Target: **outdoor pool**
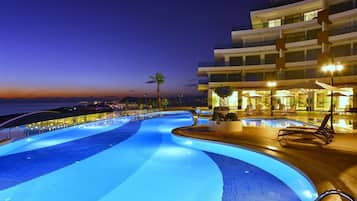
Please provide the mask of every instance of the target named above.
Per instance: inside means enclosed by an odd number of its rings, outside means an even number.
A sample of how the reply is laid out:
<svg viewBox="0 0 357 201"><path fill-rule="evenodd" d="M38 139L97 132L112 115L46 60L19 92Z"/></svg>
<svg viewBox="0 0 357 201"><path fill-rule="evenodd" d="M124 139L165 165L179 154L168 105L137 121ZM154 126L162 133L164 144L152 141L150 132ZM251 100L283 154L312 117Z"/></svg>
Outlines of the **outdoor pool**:
<svg viewBox="0 0 357 201"><path fill-rule="evenodd" d="M14 142L0 147L0 201L144 201L220 201L247 200L282 201L312 201L317 196L315 187L301 172L285 163L265 155L236 146L176 136L171 134L171 130L177 127L192 125L192 115L187 112L163 112L142 120L134 120L130 118L118 118L113 120L97 122L50 132Z"/></svg>
<svg viewBox="0 0 357 201"><path fill-rule="evenodd" d="M243 126L254 127L262 127L281 128L285 128L289 126L301 126L316 127L316 126L312 124L294 120L283 118L245 118L241 119ZM203 125L208 124L208 119L206 118L201 118L198 120L198 124Z"/></svg>
<svg viewBox="0 0 357 201"><path fill-rule="evenodd" d="M302 126L317 127L312 124L307 123L299 121L283 118L275 118L271 119L267 118L246 118L242 120L244 126L262 127L266 127L266 126L274 128L285 128L289 126Z"/></svg>

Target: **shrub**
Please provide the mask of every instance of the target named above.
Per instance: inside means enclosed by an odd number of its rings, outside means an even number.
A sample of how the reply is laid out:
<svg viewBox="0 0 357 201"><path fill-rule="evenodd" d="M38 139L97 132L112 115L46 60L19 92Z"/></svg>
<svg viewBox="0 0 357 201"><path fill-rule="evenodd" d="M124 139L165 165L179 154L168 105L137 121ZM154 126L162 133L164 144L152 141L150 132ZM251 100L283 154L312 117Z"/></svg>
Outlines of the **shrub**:
<svg viewBox="0 0 357 201"><path fill-rule="evenodd" d="M221 107L215 107L214 109L214 113L217 112L228 112L229 111L229 107L219 106Z"/></svg>
<svg viewBox="0 0 357 201"><path fill-rule="evenodd" d="M238 121L238 115L237 117L236 113L229 113L225 116L224 120L227 121Z"/></svg>
<svg viewBox="0 0 357 201"><path fill-rule="evenodd" d="M225 98L232 95L233 91L234 90L230 87L219 87L214 90L217 95L222 98Z"/></svg>

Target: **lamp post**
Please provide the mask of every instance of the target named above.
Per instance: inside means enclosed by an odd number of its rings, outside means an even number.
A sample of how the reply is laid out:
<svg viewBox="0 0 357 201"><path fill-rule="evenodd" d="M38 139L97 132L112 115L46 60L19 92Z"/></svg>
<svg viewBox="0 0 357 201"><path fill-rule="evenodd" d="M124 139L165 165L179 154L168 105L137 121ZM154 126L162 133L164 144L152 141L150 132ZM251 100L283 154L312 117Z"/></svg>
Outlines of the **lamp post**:
<svg viewBox="0 0 357 201"><path fill-rule="evenodd" d="M332 64L323 65L322 67L322 71L326 73L330 73L330 83L332 87L333 85L333 80L334 72L341 71L343 70L343 65L339 63L334 63ZM334 111L333 102L333 91L331 88L331 92L330 97L331 95L330 102L330 112L331 116L330 123L331 129L334 133L333 120L333 109Z"/></svg>
<svg viewBox="0 0 357 201"><path fill-rule="evenodd" d="M273 88L276 87L277 83L274 81L269 81L268 80L267 85L270 89L270 116L273 116Z"/></svg>

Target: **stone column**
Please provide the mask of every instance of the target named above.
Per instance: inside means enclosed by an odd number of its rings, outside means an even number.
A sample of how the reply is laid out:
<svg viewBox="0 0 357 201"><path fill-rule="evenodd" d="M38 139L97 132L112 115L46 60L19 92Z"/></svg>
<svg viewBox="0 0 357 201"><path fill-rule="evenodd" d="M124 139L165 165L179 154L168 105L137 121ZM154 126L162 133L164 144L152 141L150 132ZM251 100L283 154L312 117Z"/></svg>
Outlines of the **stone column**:
<svg viewBox="0 0 357 201"><path fill-rule="evenodd" d="M353 102L351 103L353 103L352 107L355 108L357 108L357 87L354 87L353 90L353 95L352 99L353 97Z"/></svg>
<svg viewBox="0 0 357 201"><path fill-rule="evenodd" d="M224 58L225 65L228 66L230 65L230 57L225 55Z"/></svg>
<svg viewBox="0 0 357 201"><path fill-rule="evenodd" d="M279 49L279 57L281 57L279 58L284 57L284 50L283 49ZM284 37L282 28L280 31L280 36L279 36L281 40L283 37Z"/></svg>
<svg viewBox="0 0 357 201"><path fill-rule="evenodd" d="M328 4L328 0L321 0L322 6L322 10L328 9L329 8ZM322 43L322 53L328 52L329 50L329 44ZM329 30L328 23L324 22L322 22L322 31L327 31Z"/></svg>
<svg viewBox="0 0 357 201"><path fill-rule="evenodd" d="M315 92L313 91L309 91L308 94L307 103L307 107L308 111L314 111L315 107Z"/></svg>
<svg viewBox="0 0 357 201"><path fill-rule="evenodd" d="M212 106L212 89L208 89L208 94L207 98L208 106L209 109L213 109Z"/></svg>
<svg viewBox="0 0 357 201"><path fill-rule="evenodd" d="M265 55L264 54L260 54L260 64L265 64Z"/></svg>
<svg viewBox="0 0 357 201"><path fill-rule="evenodd" d="M237 89L238 93L238 110L242 110L243 109L242 106L242 102L243 98L242 100L243 96L242 89Z"/></svg>

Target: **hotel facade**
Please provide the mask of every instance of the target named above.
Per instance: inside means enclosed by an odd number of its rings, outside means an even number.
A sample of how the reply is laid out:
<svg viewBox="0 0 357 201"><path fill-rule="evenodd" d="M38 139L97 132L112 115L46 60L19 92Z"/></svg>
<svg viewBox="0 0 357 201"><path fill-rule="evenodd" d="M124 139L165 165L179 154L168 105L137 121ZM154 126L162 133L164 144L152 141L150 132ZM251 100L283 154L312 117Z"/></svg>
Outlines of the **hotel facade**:
<svg viewBox="0 0 357 201"><path fill-rule="evenodd" d="M334 110L339 111L347 111L357 107L357 0L304 0L286 4L286 1L271 1L274 5L266 9L251 11L251 28L247 29L241 27L231 32L232 44L219 46L214 49L214 63L200 63L198 69L198 75L203 78L198 85L198 91L208 91L208 107L211 108L222 105L228 106L234 110L245 110L249 107L253 109L269 109L272 96L274 109L296 110L328 111L330 107L330 91L313 86L315 81L331 84L331 73L321 71L323 65L343 65L343 70L333 73L333 85L342 90L344 94L334 95ZM223 99L219 98L215 92L216 87L228 87L233 88L233 93L230 97ZM277 85L269 88L267 84L273 81Z"/></svg>

